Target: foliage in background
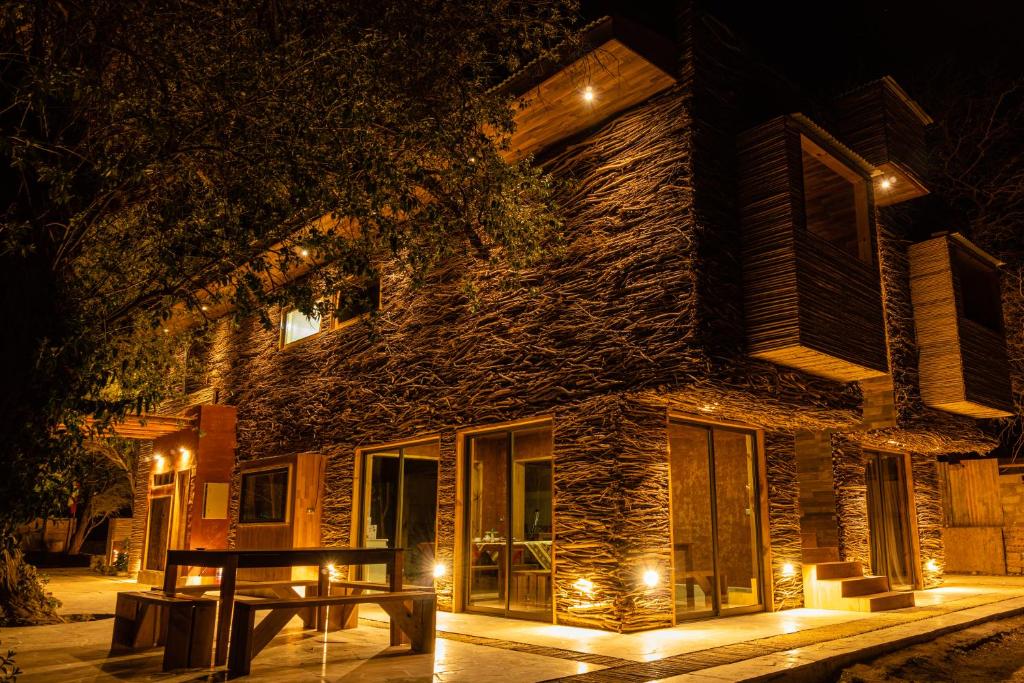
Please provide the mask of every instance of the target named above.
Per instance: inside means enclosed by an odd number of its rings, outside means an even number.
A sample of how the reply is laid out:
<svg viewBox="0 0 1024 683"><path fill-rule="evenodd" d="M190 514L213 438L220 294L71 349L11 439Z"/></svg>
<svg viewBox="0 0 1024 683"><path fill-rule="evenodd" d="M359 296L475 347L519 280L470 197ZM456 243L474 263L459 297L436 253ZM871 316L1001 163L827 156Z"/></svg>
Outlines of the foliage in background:
<svg viewBox="0 0 1024 683"><path fill-rule="evenodd" d="M208 311L227 303L242 317L281 303L329 314L334 291L347 300L360 277L371 276L381 258L400 264L415 279L458 252L497 253L520 265L536 259L557 230L549 178L526 164L505 164L498 149L512 125L511 101L492 87L513 70L564 40L576 14L573 0L347 0L222 0L70 1L14 1L0 6L0 131L0 310L6 322L0 366L8 390L0 393L3 474L0 478L0 545L11 550L14 527L66 505L94 418L100 429L127 412L154 408L166 386L188 320L202 322ZM307 257L325 265L306 279L280 287L280 270L305 264Z"/></svg>

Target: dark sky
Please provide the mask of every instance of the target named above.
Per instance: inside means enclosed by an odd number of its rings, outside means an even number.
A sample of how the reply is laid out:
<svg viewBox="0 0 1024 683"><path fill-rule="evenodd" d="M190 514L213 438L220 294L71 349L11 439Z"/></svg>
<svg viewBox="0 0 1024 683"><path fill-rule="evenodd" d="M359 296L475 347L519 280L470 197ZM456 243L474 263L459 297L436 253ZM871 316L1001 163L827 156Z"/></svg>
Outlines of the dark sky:
<svg viewBox="0 0 1024 683"><path fill-rule="evenodd" d="M704 0L701 4L761 52L765 60L808 89L831 92L890 73L909 87L940 72L943 67L953 62L988 76L997 72L1024 73L1024 4L1018 0L977 0L925 2L910 0L902 2L852 2L841 0L766 0L759 2L735 0ZM671 25L674 1L583 0L585 13L590 16L606 13L620 13L655 27Z"/></svg>

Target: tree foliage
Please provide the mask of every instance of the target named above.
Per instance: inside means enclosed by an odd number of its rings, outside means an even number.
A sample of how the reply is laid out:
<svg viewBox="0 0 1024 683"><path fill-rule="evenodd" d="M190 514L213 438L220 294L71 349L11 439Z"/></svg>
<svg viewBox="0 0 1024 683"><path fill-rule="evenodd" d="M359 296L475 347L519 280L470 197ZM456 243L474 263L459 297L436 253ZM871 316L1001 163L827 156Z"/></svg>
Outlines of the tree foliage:
<svg viewBox="0 0 1024 683"><path fill-rule="evenodd" d="M383 258L417 276L461 250L498 251L515 263L536 259L557 227L550 199L550 179L525 164L505 164L499 149L513 122L509 98L493 87L501 78L564 39L575 12L571 0L381 0L377 2L322 0L146 0L6 2L0 10L2 105L0 240L1 306L7 322L1 368L10 388L0 395L0 419L10 475L0 479L0 519L28 519L67 494L70 461L81 449L86 416L104 421L155 405L164 389L183 317L201 320L213 306L229 302L238 316L263 311L268 304L286 303L327 312L331 292L349 288L354 276L373 275ZM280 287L277 275L309 258L323 264L312 276Z"/></svg>

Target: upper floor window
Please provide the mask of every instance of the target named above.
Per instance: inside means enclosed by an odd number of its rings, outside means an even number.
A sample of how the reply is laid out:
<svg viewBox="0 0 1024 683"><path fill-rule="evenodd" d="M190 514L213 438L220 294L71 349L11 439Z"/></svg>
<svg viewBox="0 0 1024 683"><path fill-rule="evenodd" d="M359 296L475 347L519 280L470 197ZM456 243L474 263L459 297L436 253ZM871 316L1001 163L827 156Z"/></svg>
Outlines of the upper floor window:
<svg viewBox="0 0 1024 683"><path fill-rule="evenodd" d="M297 341L316 335L321 331L321 320L319 315L315 313L311 316L307 316L297 309L290 309L284 313L282 320L282 331L281 336L282 346L286 346Z"/></svg>
<svg viewBox="0 0 1024 683"><path fill-rule="evenodd" d="M871 243L867 210L867 194L864 180L855 172L809 139L801 135L803 195L807 231L854 257L871 263Z"/></svg>
<svg viewBox="0 0 1024 683"><path fill-rule="evenodd" d="M961 248L954 246L952 252L953 273L956 281L961 315L965 318L995 332L1002 332L1002 318L1001 299L998 272L993 266Z"/></svg>
<svg viewBox="0 0 1024 683"><path fill-rule="evenodd" d="M338 293L335 303L334 322L335 328L345 327L371 312L379 310L381 303L381 295L380 280L376 278L364 280L359 286Z"/></svg>

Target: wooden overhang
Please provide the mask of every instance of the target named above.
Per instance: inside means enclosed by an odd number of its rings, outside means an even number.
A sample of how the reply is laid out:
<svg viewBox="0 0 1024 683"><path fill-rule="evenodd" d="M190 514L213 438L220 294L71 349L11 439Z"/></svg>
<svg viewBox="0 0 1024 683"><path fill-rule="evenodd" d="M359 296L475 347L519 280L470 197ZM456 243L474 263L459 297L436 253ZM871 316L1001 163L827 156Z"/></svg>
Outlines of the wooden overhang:
<svg viewBox="0 0 1024 683"><path fill-rule="evenodd" d="M925 181L928 165L926 130L934 121L903 89L890 75L859 87L836 98L837 129L841 137L858 153L878 169L874 182L875 201L878 206L887 206L928 194Z"/></svg>
<svg viewBox="0 0 1024 683"><path fill-rule="evenodd" d="M188 415L169 415L144 414L127 416L123 420L110 424L110 432L105 432L102 436L117 436L123 438L141 440L154 440L160 437L187 429L196 429L197 417ZM88 422L91 426L95 422L90 419Z"/></svg>
<svg viewBox="0 0 1024 683"><path fill-rule="evenodd" d="M850 382L885 375L888 363L871 185L872 165L832 137L825 129L799 113L778 117L738 136L739 206L743 232L742 245L747 348L749 355L841 382ZM804 164L812 164L816 175L825 174L832 183L838 182L848 197L849 237L842 245L809 229L811 216L829 215L831 195L815 196L806 191Z"/></svg>
<svg viewBox="0 0 1024 683"><path fill-rule="evenodd" d="M919 356L920 392L925 404L938 409L977 418L998 418L1012 415L1013 407L1009 364L1004 332L1001 325L1001 307L998 289L998 268L1003 264L958 233L939 235L910 246L909 253L912 303ZM963 284L956 264L958 257L966 257L990 272L992 287L989 294L994 300L979 302L965 302ZM985 303L995 320L983 325L965 313L965 306Z"/></svg>
<svg viewBox="0 0 1024 683"><path fill-rule="evenodd" d="M509 141L509 149L502 154L511 163L588 129L674 85L677 80L673 77L675 52L670 41L649 30L617 17L606 17L591 24L585 31L579 49L568 51L557 57L533 62L499 86L499 90L517 97L519 104L515 117L516 128Z"/></svg>

